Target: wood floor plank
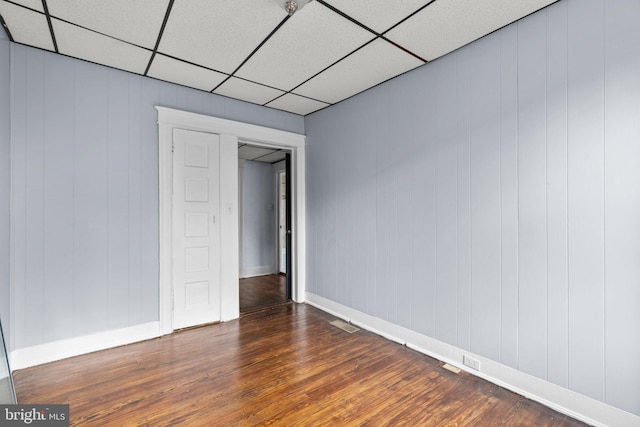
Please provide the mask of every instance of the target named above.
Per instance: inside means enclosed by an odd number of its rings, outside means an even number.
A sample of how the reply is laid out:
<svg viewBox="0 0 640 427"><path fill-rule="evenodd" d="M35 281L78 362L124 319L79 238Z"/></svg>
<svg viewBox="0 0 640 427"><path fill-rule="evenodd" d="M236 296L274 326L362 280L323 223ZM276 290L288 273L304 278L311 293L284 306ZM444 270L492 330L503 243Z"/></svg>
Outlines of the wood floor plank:
<svg viewBox="0 0 640 427"><path fill-rule="evenodd" d="M259 425L292 426L360 425L463 426L501 425L514 426L580 426L584 424L464 372L457 374L448 371L436 360L363 330L350 334L328 323L336 318L307 305L290 303L245 315L234 321L182 331L160 338L68 359L15 372L14 376L19 403L69 403L71 425L120 426L250 426Z"/></svg>
<svg viewBox="0 0 640 427"><path fill-rule="evenodd" d="M240 279L239 290L239 299L240 313L244 314L287 302L286 293L286 276L281 274L273 274L267 275Z"/></svg>

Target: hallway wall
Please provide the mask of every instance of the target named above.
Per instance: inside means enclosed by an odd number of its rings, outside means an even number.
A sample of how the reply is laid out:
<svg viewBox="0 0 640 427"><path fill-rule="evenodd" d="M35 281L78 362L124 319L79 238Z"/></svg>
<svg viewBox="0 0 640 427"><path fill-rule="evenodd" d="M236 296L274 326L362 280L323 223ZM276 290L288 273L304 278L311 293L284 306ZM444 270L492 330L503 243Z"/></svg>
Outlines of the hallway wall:
<svg viewBox="0 0 640 427"><path fill-rule="evenodd" d="M276 261L276 230L275 225L277 209L275 205L275 184L272 173L271 164L257 161L241 160L242 204L242 245L242 250L240 262L241 267L240 278L277 273Z"/></svg>

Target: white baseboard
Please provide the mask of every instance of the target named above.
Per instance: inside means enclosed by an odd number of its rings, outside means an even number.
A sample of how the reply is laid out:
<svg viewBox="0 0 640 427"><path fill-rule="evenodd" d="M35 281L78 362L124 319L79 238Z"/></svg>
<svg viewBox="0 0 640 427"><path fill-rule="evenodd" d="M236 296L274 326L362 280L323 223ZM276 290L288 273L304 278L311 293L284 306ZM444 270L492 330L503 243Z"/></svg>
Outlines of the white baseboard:
<svg viewBox="0 0 640 427"><path fill-rule="evenodd" d="M130 327L102 332L84 336L47 343L15 350L10 353L10 362L12 370L22 369L71 357L96 351L128 344L153 338L160 336L159 322L151 322Z"/></svg>
<svg viewBox="0 0 640 427"><path fill-rule="evenodd" d="M389 322L308 292L306 292L306 302L311 305L362 328L404 345L410 348L454 366L551 408L557 411L594 426L625 427L640 426L640 417L612 406L522 372L494 361ZM462 363L463 354L480 361L481 371L472 370Z"/></svg>
<svg viewBox="0 0 640 427"><path fill-rule="evenodd" d="M277 274L277 268L271 264L267 266L259 266L247 268L242 269L240 276L240 278L248 278L260 276L273 274Z"/></svg>

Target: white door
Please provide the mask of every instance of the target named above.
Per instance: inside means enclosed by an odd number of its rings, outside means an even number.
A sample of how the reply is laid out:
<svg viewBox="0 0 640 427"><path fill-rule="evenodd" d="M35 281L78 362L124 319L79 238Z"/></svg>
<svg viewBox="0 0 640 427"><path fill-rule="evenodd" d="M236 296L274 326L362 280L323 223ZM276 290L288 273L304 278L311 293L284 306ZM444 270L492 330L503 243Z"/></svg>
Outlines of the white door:
<svg viewBox="0 0 640 427"><path fill-rule="evenodd" d="M173 328L177 329L217 321L221 319L220 210L220 137L214 134L178 129L174 129L173 134L173 263Z"/></svg>

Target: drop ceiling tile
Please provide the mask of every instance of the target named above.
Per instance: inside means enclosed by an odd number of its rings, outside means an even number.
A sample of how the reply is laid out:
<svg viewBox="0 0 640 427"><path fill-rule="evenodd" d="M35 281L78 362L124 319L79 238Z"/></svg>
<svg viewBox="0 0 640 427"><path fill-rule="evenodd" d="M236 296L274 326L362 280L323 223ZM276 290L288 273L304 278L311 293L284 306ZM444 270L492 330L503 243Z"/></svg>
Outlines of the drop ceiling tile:
<svg viewBox="0 0 640 427"><path fill-rule="evenodd" d="M302 115L306 115L323 108L329 106L329 104L289 93L265 105L266 106Z"/></svg>
<svg viewBox="0 0 640 427"><path fill-rule="evenodd" d="M58 48L61 54L67 55L124 70L140 74L144 73L152 52L112 38L55 19L51 19L56 37Z"/></svg>
<svg viewBox="0 0 640 427"><path fill-rule="evenodd" d="M154 59L147 75L159 79L207 91L211 91L215 87L221 83L228 75L170 58L163 55L157 54Z"/></svg>
<svg viewBox="0 0 640 427"><path fill-rule="evenodd" d="M284 160L285 158L286 153L283 151L277 151L272 153L256 159L258 161L269 163L275 163Z"/></svg>
<svg viewBox="0 0 640 427"><path fill-rule="evenodd" d="M416 67L423 65L422 61L410 55L382 39L377 39L296 89L294 93L325 101L329 103L335 103Z"/></svg>
<svg viewBox="0 0 640 427"><path fill-rule="evenodd" d="M386 34L388 38L428 60L432 60L467 44L491 32L517 20L556 1L552 0L439 0L429 6Z"/></svg>
<svg viewBox="0 0 640 427"><path fill-rule="evenodd" d="M107 1L101 0L56 0L47 2L50 15L116 38L150 49L154 48L162 25L169 1L165 0L111 0Z"/></svg>
<svg viewBox="0 0 640 427"><path fill-rule="evenodd" d="M3 18L13 38L16 42L52 51L54 48L51 35L45 15L4 1L0 1L0 14Z"/></svg>
<svg viewBox="0 0 640 427"><path fill-rule="evenodd" d="M275 0L215 0L176 0L172 8L159 48L160 52L230 74L234 71L265 38L270 34L287 15L283 7L279 7Z"/></svg>
<svg viewBox="0 0 640 427"><path fill-rule="evenodd" d="M42 4L42 0L12 0L13 3L19 4L24 6L38 11L44 13L44 9Z"/></svg>
<svg viewBox="0 0 640 427"><path fill-rule="evenodd" d="M242 159L251 160L273 153L276 150L272 149L247 145L243 145L238 148L238 157Z"/></svg>
<svg viewBox="0 0 640 427"><path fill-rule="evenodd" d="M316 1L308 4L301 10L293 15L239 70L237 76L288 91L292 89L312 76L372 39L375 36Z"/></svg>
<svg viewBox="0 0 640 427"><path fill-rule="evenodd" d="M262 105L285 93L279 90L244 80L232 77L214 91L214 93L242 100Z"/></svg>
<svg viewBox="0 0 640 427"><path fill-rule="evenodd" d="M433 0L401 0L391 1L369 0L324 0L329 4L366 26L379 33L382 33L413 13L421 7L431 2Z"/></svg>

